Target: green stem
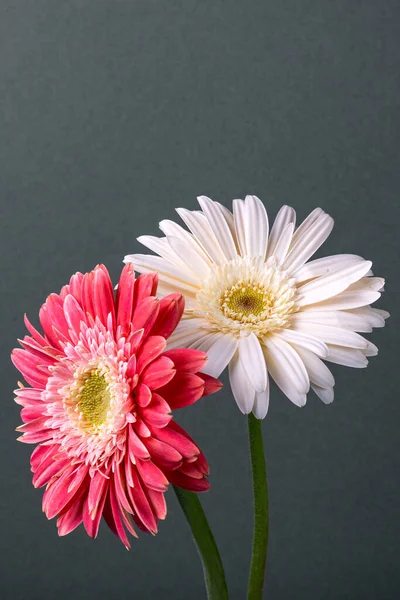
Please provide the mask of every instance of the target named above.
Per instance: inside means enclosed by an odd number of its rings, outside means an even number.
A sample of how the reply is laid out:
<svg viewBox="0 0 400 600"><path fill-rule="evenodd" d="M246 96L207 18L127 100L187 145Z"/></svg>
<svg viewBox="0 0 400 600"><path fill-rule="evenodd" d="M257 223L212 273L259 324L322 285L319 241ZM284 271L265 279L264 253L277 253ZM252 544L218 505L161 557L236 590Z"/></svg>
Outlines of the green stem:
<svg viewBox="0 0 400 600"><path fill-rule="evenodd" d="M207 595L208 600L228 600L228 592L221 558L211 530L197 494L186 491L178 487L174 486L174 490L190 527L196 545L202 562Z"/></svg>
<svg viewBox="0 0 400 600"><path fill-rule="evenodd" d="M268 496L266 468L261 425L262 422L250 414L248 418L248 425L250 448L253 482L254 506L254 532L251 564L247 600L261 600L264 581L267 552L268 542Z"/></svg>
<svg viewBox="0 0 400 600"><path fill-rule="evenodd" d="M190 528L201 559L206 587L208 600L228 600L228 589L226 583L224 569L219 552L202 506L197 495L192 492L188 492L174 485L174 490Z"/></svg>

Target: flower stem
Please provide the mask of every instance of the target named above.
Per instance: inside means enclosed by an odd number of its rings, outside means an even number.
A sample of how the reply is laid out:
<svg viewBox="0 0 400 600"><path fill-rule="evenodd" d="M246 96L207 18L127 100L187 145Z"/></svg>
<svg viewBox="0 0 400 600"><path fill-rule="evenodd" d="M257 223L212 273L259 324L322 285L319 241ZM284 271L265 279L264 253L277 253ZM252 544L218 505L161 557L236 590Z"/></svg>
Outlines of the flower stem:
<svg viewBox="0 0 400 600"><path fill-rule="evenodd" d="M247 600L261 600L264 581L267 552L268 542L268 496L266 468L261 425L262 421L257 419L251 413L248 417L248 426L253 482L254 506L254 532L251 564Z"/></svg>
<svg viewBox="0 0 400 600"><path fill-rule="evenodd" d="M186 491L178 487L174 486L174 490L191 529L192 534L200 556L202 563L208 600L228 600L228 593L223 566L217 546L203 509L197 494Z"/></svg>

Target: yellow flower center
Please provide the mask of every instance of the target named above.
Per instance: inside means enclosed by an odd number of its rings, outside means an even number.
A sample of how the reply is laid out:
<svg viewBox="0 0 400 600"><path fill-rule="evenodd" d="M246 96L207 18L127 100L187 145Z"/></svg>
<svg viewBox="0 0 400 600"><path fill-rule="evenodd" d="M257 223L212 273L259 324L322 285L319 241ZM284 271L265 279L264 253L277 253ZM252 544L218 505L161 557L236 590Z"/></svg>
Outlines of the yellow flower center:
<svg viewBox="0 0 400 600"><path fill-rule="evenodd" d="M226 317L244 322L251 321L254 317L265 316L265 312L268 312L273 305L273 301L271 295L261 286L246 282L238 282L223 293L221 297L221 308Z"/></svg>
<svg viewBox="0 0 400 600"><path fill-rule="evenodd" d="M295 280L289 277L287 273L276 265L274 258L270 258L265 262L263 258L239 257L229 262L215 265L197 293L194 305L189 309L195 317L207 322L209 329L240 337L244 333L252 332L260 338L264 338L269 333L286 326L290 315L296 310L295 305L296 294L297 290Z"/></svg>
<svg viewBox="0 0 400 600"><path fill-rule="evenodd" d="M109 389L109 385L103 373L93 369L86 378L79 394L78 401L79 410L85 423L90 426L99 426L103 424L107 417L108 412L110 408L111 398L111 394Z"/></svg>

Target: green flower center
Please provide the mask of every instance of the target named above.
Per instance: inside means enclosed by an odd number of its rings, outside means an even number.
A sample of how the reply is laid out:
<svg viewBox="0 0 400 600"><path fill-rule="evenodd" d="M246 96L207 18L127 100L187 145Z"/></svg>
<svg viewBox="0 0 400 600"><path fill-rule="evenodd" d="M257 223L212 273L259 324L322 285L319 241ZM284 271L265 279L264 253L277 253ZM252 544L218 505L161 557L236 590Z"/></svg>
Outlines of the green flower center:
<svg viewBox="0 0 400 600"><path fill-rule="evenodd" d="M78 401L78 406L83 419L87 425L98 426L102 425L106 419L110 408L111 396L108 383L103 373L93 369L86 378L79 394Z"/></svg>

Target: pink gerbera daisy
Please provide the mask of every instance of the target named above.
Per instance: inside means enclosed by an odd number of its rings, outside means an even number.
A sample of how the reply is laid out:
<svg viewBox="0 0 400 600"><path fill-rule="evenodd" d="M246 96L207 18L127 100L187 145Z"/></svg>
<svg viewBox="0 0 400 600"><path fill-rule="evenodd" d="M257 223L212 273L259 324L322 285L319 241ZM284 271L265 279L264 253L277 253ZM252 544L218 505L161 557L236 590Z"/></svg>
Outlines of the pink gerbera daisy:
<svg viewBox="0 0 400 600"><path fill-rule="evenodd" d="M129 548L126 530L135 536L133 520L140 529L156 534L158 520L166 517L165 492L170 482L190 491L204 491L209 488L207 463L202 453L185 431L172 420L171 410L189 405L220 388L218 380L198 372L206 362L205 353L190 349L165 350L166 340L176 328L185 309L182 295L172 294L160 300L156 299L157 275L143 275L135 280L133 265L128 265L122 271L116 299L107 269L101 265L85 275L77 272L59 294L50 294L38 315L45 335L40 334L25 317L25 324L31 335L19 341L23 349L14 349L12 361L32 387L21 386L16 392L16 400L22 407L21 442L38 444L31 456L34 487L47 486L43 499L43 510L49 519L57 516L58 535L67 535L82 522L89 536L96 537L102 515L114 534Z"/></svg>

